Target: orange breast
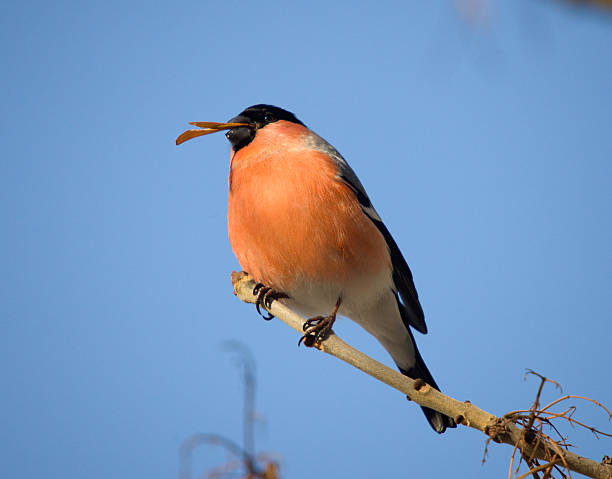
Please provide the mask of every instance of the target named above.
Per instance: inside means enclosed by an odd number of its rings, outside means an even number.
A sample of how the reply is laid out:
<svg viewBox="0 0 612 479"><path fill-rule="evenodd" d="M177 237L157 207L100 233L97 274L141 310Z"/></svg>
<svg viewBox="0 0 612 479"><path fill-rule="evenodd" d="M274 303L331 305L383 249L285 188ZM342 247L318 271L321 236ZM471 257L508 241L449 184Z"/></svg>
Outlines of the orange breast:
<svg viewBox="0 0 612 479"><path fill-rule="evenodd" d="M285 122L276 122L259 131L253 142L232 155L228 209L228 224L230 243L243 269L248 272L258 281L279 290L290 290L294 282L323 281L347 281L358 276L367 275L391 268L389 253L384 239L376 227L362 212L353 192L337 178L337 170L333 161L323 153L305 148L303 139L311 132L301 125Z"/></svg>

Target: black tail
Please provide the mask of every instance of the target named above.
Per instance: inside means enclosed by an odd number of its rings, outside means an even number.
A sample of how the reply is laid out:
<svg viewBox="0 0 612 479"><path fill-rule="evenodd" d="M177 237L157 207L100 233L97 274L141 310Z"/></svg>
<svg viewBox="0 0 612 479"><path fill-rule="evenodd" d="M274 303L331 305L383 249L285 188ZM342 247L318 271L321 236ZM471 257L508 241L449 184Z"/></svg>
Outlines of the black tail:
<svg viewBox="0 0 612 479"><path fill-rule="evenodd" d="M415 346L416 360L416 364L414 367L407 370L399 369L401 373L413 379L420 378L431 386L438 390L440 390L424 362L415 344L413 338L413 343ZM429 423L434 430L440 434L445 432L446 428L455 428L456 425L453 419L429 408L421 407Z"/></svg>

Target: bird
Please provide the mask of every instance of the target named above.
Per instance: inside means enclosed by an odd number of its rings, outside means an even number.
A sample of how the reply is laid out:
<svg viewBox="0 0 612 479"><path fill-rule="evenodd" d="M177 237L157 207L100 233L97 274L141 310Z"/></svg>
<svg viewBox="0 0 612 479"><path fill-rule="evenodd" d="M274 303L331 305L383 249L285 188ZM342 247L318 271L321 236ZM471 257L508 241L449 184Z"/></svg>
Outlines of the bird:
<svg viewBox="0 0 612 479"><path fill-rule="evenodd" d="M272 105L259 104L248 107L227 122L191 122L199 128L186 131L177 138L176 145L196 137L224 130L231 145L228 205L228 230L231 247L241 266L256 282L257 303L277 300L307 317L303 342L309 346L326 338L337 315L348 317L376 338L390 356L401 373L413 379L420 379L439 390L415 343L413 329L426 335L427 328L411 271L397 244L374 207L360 180L344 158L333 146L309 128L291 112ZM423 411L431 427L439 434L456 425L453 419L424 406Z"/></svg>

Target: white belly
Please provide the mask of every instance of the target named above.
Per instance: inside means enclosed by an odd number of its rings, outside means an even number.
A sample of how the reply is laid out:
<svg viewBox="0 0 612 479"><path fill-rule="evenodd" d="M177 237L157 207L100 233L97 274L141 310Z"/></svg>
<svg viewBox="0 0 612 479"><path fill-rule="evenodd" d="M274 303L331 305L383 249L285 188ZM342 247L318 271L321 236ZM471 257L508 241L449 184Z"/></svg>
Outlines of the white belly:
<svg viewBox="0 0 612 479"><path fill-rule="evenodd" d="M415 365L415 354L413 345L408 332L401 318L392 287L391 271L384 271L375 277L359 278L347 284L339 284L335 282L298 282L290 291L284 291L291 297L280 301L306 318L330 315L338 299L343 299L337 314L350 318L375 337L392 357L396 365L404 369L408 369Z"/></svg>

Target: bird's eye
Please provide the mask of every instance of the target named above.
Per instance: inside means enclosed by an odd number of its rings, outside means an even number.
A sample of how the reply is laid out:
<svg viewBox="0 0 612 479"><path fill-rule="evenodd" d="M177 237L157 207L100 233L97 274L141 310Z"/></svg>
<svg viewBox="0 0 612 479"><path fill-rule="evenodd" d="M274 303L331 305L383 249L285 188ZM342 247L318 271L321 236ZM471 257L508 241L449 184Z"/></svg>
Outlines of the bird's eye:
<svg viewBox="0 0 612 479"><path fill-rule="evenodd" d="M275 121L275 118L273 114L267 113L266 115L265 113L264 120L267 122L271 122Z"/></svg>

